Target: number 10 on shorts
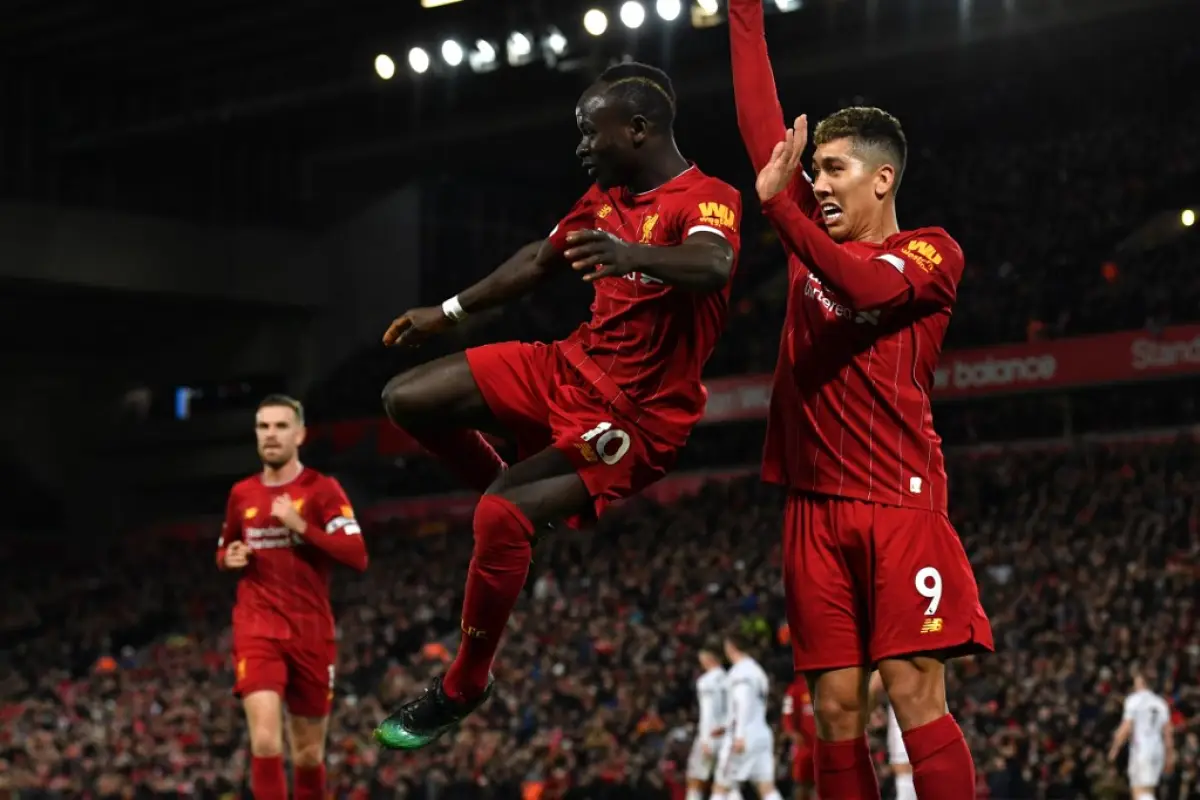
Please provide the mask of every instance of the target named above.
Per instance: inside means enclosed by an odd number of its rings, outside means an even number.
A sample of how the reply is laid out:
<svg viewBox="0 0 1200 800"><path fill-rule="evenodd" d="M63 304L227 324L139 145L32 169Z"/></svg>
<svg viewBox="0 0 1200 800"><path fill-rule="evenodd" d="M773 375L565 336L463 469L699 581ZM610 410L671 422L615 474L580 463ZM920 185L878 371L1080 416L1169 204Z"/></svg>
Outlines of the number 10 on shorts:
<svg viewBox="0 0 1200 800"><path fill-rule="evenodd" d="M930 601L924 613L928 616L932 616L937 612L943 592L943 582L939 571L933 567L925 567L916 572L915 587L920 596Z"/></svg>
<svg viewBox="0 0 1200 800"><path fill-rule="evenodd" d="M611 422L601 422L581 436L582 441L591 445L596 456L607 465L615 465L628 451L631 444L629 435L624 431L613 428Z"/></svg>

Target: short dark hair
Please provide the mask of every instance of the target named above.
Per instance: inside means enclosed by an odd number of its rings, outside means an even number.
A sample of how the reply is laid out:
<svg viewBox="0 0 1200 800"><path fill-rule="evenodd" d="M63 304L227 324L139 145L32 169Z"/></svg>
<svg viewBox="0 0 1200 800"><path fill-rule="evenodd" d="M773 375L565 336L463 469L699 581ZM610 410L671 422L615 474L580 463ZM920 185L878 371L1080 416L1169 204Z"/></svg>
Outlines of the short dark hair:
<svg viewBox="0 0 1200 800"><path fill-rule="evenodd" d="M753 645L750 636L747 635L739 624L728 629L725 634L725 640L734 646L739 652L748 653Z"/></svg>
<svg viewBox="0 0 1200 800"><path fill-rule="evenodd" d="M290 408L295 414L300 423L304 424L305 418L303 404L298 400L288 395L278 393L268 395L261 400L257 408L261 409L269 407L283 407Z"/></svg>
<svg viewBox="0 0 1200 800"><path fill-rule="evenodd" d="M908 144L899 119L885 111L874 107L849 107L836 112L820 122L814 131L813 144L819 146L838 139L847 138L854 140L854 148L860 152L869 150L874 159L883 163L891 163L896 171L895 188L899 186L906 165Z"/></svg>
<svg viewBox="0 0 1200 800"><path fill-rule="evenodd" d="M604 84L606 92L627 102L635 114L642 116L657 126L669 128L674 124L676 106L676 95L670 78L662 69L640 62L626 62L608 68L601 74L599 81Z"/></svg>

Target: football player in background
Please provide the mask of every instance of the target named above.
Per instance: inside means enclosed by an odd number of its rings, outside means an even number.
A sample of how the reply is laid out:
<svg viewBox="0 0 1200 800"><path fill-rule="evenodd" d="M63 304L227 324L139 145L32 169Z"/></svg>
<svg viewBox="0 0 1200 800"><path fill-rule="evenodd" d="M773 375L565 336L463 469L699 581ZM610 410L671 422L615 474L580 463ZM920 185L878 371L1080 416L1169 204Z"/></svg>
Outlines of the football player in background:
<svg viewBox="0 0 1200 800"><path fill-rule="evenodd" d="M338 481L301 464L298 452L306 434L301 402L281 394L264 398L256 412L255 431L262 470L236 484L230 493L216 555L217 567L238 575L237 595L233 613L233 656L236 670L235 693L241 698L249 731L251 755L251 788L256 800L285 800L289 796L283 756L283 710L287 708L295 800L325 800L325 739L335 686L336 654L335 627L329 599L330 574L337 563L362 572L368 565L368 553L351 505Z"/></svg>

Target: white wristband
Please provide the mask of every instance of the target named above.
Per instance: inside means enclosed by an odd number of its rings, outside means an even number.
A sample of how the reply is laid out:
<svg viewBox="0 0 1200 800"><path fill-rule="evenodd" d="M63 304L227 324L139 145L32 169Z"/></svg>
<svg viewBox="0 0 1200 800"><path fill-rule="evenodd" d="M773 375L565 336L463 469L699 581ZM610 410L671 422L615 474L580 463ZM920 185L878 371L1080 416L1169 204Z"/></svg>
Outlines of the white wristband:
<svg viewBox="0 0 1200 800"><path fill-rule="evenodd" d="M459 300L457 295L446 300L442 305L442 310L446 317L453 322L459 322L466 318L467 314L463 308Z"/></svg>

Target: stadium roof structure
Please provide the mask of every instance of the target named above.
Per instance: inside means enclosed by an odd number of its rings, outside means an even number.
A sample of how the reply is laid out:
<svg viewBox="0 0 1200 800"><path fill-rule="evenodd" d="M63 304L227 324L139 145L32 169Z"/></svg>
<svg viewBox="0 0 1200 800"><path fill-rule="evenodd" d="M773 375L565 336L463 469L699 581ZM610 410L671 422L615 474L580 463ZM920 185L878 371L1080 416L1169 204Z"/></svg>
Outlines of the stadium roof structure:
<svg viewBox="0 0 1200 800"><path fill-rule="evenodd" d="M675 74L683 105L703 100L714 109L729 96L723 7L697 27L688 12L668 23L654 13L655 0L644 0L646 21L634 31L619 23L621 0L462 0L437 8L422 8L422 0L97 0L13 0L0 6L0 197L163 211L213 218L293 218L328 188L321 174L358 173L399 183L446 159L464 156L449 149L477 139L469 156L481 162L498 158L477 143L506 141L506 157L535 157L540 149L531 132L571 126L562 98L574 98L593 74L618 58L633 57L665 65ZM1021 30L1039 31L1060 22L1130 16L1162 23L1162 9L1195 8L1184 0L791 0L766 2L772 39L794 45L774 50L782 80L844 75L847 68L964 45ZM482 39L501 51L494 69L465 62L451 68L439 53L447 38L470 50ZM505 64L504 43L514 32L529 37L533 50L515 65ZM584 30L584 13L592 6L609 13L606 33L593 37ZM417 76L407 66L407 52L418 45L430 55L431 69ZM908 71L891 67L875 70L872 81L905 80ZM392 80L381 80L373 64L386 54L396 69ZM551 31L560 36L561 53L544 51ZM686 12L714 0L681 0Z"/></svg>

